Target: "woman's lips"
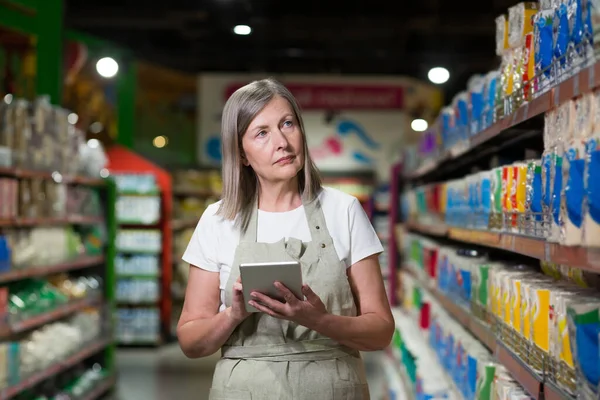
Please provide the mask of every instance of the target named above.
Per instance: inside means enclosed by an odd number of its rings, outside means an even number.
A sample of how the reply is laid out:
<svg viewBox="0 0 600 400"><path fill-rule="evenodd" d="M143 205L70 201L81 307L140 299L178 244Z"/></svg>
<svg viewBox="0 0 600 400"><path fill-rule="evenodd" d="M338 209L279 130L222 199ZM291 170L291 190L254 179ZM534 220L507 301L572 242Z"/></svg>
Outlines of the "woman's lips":
<svg viewBox="0 0 600 400"><path fill-rule="evenodd" d="M287 157L283 157L277 160L276 163L277 164L283 165L291 163L294 160L295 156L285 156Z"/></svg>

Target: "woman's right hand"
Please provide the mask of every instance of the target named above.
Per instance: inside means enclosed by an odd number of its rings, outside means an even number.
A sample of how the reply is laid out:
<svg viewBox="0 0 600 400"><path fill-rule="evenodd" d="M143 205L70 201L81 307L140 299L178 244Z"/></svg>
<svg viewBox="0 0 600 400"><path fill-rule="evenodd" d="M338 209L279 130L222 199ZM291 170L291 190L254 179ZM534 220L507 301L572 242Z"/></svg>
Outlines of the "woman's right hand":
<svg viewBox="0 0 600 400"><path fill-rule="evenodd" d="M230 310L230 317L238 324L244 321L251 313L247 312L245 307L245 303L243 295L243 290L240 276L237 280L233 285L232 304Z"/></svg>

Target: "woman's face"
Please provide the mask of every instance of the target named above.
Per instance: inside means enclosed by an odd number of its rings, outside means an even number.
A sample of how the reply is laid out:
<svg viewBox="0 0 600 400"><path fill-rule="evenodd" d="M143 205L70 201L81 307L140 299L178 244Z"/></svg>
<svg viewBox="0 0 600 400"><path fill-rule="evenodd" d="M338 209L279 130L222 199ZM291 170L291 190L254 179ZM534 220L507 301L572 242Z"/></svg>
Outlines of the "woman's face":
<svg viewBox="0 0 600 400"><path fill-rule="evenodd" d="M263 109L250 124L242 139L242 144L244 155L243 161L246 166L251 166L261 181L272 182L278 182L287 181L295 178L304 165L303 140L302 134L292 108L288 101L276 95Z"/></svg>

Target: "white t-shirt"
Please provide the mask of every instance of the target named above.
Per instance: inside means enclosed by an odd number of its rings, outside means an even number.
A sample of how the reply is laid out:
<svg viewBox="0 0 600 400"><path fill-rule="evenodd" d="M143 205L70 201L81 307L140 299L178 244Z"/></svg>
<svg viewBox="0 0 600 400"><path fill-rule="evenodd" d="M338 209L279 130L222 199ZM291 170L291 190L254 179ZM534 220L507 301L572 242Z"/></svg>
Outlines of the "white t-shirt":
<svg viewBox="0 0 600 400"><path fill-rule="evenodd" d="M341 261L344 261L347 268L366 257L383 252L383 247L362 206L356 198L333 188L324 187L319 196L320 201L329 233L332 237L336 251ZM226 220L216 214L221 203L217 202L208 206L201 218L182 258L186 262L208 271L219 272L220 277L221 305L220 310L224 309L224 292L230 273L235 251L240 239L240 230L234 226L234 221ZM274 243L282 239L296 238L305 242L312 241L304 206L285 212L268 212L259 210L258 215L257 242Z"/></svg>

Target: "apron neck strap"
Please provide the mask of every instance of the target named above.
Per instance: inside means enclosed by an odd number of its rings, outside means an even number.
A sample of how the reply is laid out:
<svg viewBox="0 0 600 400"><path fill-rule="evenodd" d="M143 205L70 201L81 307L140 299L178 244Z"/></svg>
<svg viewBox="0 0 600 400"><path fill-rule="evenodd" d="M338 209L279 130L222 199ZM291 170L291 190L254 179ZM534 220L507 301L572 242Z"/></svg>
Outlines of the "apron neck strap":
<svg viewBox="0 0 600 400"><path fill-rule="evenodd" d="M303 201L303 205L311 234L312 240L318 240L323 234L327 234L327 229L325 223L324 215L322 211L321 205L317 195L312 201ZM258 216L258 196L254 202L251 217L246 230L242 234L241 241L248 242L257 242Z"/></svg>

